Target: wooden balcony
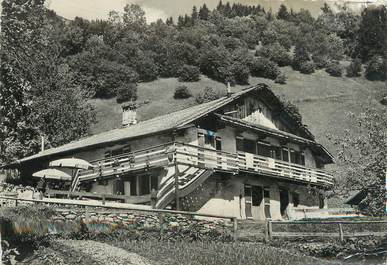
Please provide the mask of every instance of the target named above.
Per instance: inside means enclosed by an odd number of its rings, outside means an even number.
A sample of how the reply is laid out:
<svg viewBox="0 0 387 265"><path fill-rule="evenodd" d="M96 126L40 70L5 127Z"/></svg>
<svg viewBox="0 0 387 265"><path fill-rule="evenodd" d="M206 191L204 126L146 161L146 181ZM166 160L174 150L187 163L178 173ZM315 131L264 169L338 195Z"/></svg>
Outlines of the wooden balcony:
<svg viewBox="0 0 387 265"><path fill-rule="evenodd" d="M312 168L308 168L303 166L253 154L240 152L236 153L229 153L182 143L171 143L162 145L101 160L91 161L94 166L93 170L81 170L78 174L76 182L117 175L129 172L141 171L141 170L160 167L173 166L175 162L180 165L226 172L236 174L243 172L299 182L308 183L319 186L329 187L334 184L334 179L332 175L325 171ZM73 183L73 187L77 185L77 183Z"/></svg>

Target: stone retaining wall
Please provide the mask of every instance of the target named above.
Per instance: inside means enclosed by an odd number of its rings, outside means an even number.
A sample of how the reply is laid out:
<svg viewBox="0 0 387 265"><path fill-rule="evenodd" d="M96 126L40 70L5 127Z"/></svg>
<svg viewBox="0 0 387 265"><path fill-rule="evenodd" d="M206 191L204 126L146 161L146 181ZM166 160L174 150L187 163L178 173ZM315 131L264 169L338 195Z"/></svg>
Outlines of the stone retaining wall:
<svg viewBox="0 0 387 265"><path fill-rule="evenodd" d="M97 234L102 233L108 233L120 230L130 231L138 236L173 237L180 237L194 239L208 239L231 240L233 231L233 224L231 220L216 218L206 218L181 214L161 213L134 211L116 211L78 210L65 210L57 209L55 215L51 217L49 221L48 232L52 234L87 233Z"/></svg>

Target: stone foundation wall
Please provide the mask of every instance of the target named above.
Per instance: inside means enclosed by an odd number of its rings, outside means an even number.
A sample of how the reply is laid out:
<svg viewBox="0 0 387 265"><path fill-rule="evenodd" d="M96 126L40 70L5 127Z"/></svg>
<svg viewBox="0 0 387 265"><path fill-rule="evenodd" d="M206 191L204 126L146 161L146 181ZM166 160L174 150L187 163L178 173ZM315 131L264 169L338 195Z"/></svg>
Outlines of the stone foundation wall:
<svg viewBox="0 0 387 265"><path fill-rule="evenodd" d="M133 211L123 211L111 212L113 211L81 210L57 210L55 215L50 218L48 230L49 234L61 234L65 235L73 233L91 233L95 234L102 233L108 233L120 230L131 231L138 235L146 236L165 237L180 237L194 239L207 239L232 240L233 224L231 220L216 218L206 218L181 214L162 213Z"/></svg>

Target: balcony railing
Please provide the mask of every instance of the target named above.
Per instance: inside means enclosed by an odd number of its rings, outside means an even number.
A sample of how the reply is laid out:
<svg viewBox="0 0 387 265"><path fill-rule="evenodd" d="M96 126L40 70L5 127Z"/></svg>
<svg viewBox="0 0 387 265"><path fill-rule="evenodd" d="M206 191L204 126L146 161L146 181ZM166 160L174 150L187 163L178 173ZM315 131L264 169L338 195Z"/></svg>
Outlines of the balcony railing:
<svg viewBox="0 0 387 265"><path fill-rule="evenodd" d="M242 152L232 153L180 143L169 143L138 151L129 153L101 160L92 161L94 168L90 170L84 170L80 171L78 177L80 181L115 175L151 168L160 167L171 165L175 162L179 164L200 168L236 173L240 171L255 174L265 175L271 177L303 182L323 186L332 186L334 182L333 176L325 171L317 169L311 168L266 157Z"/></svg>

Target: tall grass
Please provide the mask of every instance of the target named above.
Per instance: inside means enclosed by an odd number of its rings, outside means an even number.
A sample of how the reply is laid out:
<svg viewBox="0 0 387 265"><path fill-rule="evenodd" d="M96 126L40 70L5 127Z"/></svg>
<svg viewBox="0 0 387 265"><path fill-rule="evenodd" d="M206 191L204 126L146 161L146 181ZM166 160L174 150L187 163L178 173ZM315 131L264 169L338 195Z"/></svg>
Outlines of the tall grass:
<svg viewBox="0 0 387 265"><path fill-rule="evenodd" d="M147 240L143 241L123 240L125 241L117 240L109 243L128 251L137 253L149 259L156 261L161 264L178 265L236 265L240 264L247 265L299 265L340 264L325 261L309 257L272 247L263 244L238 242L239 243L207 242L167 241Z"/></svg>

